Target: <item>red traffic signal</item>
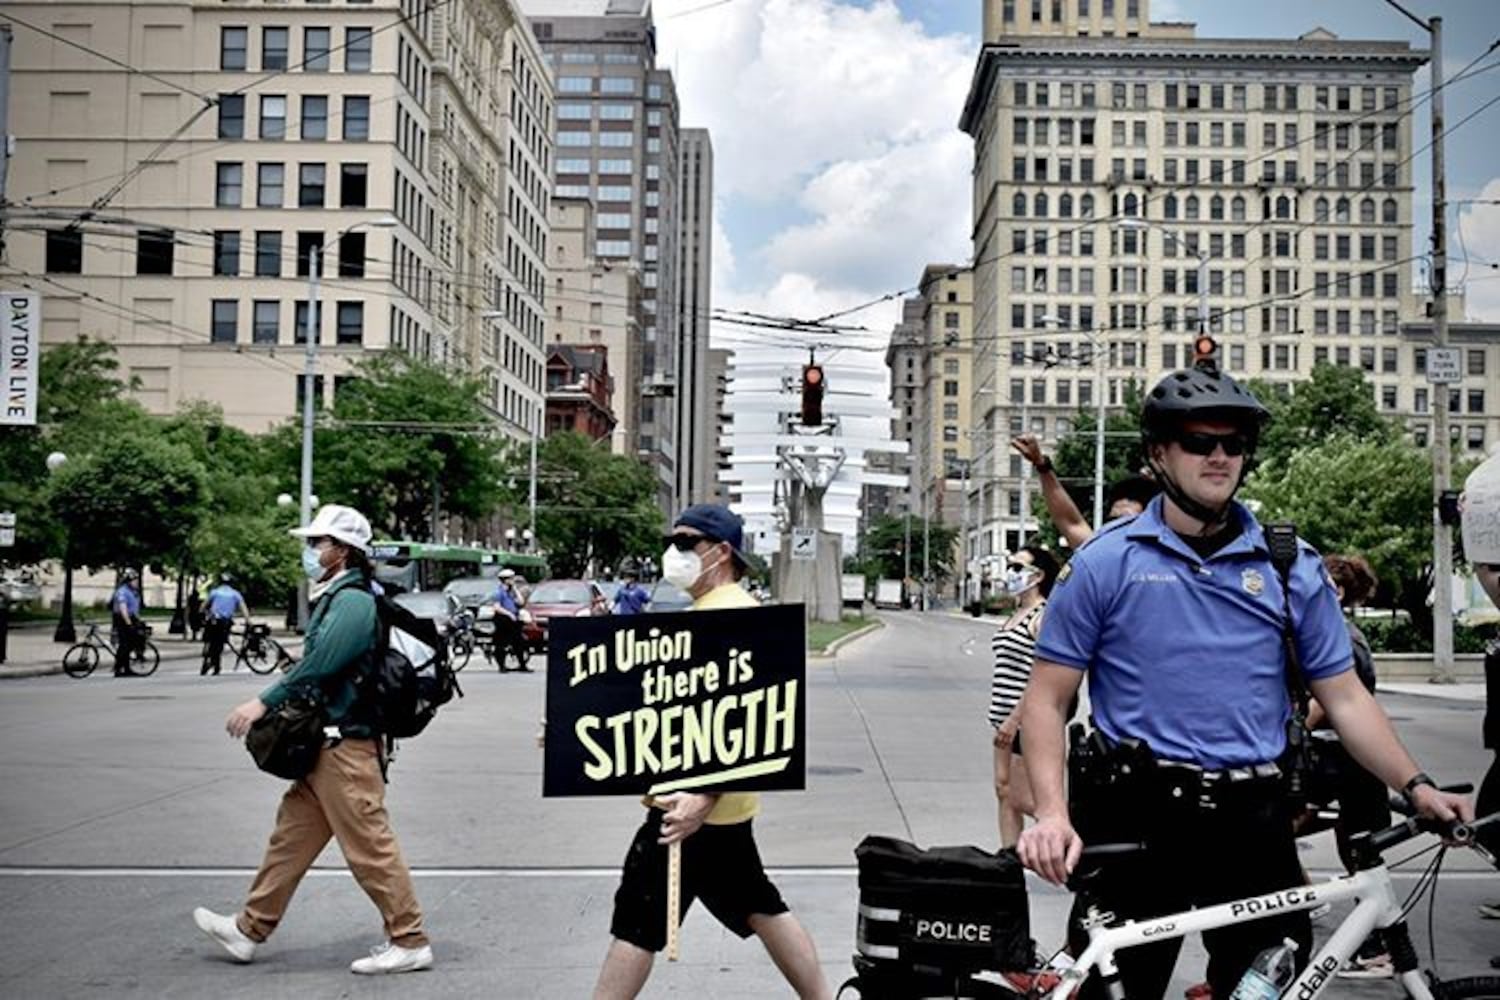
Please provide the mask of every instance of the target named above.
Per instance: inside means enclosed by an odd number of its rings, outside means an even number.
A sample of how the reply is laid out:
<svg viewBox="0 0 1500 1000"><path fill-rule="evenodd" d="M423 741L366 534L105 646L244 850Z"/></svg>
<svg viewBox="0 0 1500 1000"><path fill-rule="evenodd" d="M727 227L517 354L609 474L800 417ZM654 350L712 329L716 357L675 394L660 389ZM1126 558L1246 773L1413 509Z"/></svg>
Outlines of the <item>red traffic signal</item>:
<svg viewBox="0 0 1500 1000"><path fill-rule="evenodd" d="M822 404L825 387L824 369L818 364L806 364L803 369L801 391L801 421L804 426L819 426L823 423Z"/></svg>
<svg viewBox="0 0 1500 1000"><path fill-rule="evenodd" d="M1199 366L1207 364L1216 365L1218 345L1215 339L1205 333L1196 337L1193 343L1194 359L1194 365Z"/></svg>

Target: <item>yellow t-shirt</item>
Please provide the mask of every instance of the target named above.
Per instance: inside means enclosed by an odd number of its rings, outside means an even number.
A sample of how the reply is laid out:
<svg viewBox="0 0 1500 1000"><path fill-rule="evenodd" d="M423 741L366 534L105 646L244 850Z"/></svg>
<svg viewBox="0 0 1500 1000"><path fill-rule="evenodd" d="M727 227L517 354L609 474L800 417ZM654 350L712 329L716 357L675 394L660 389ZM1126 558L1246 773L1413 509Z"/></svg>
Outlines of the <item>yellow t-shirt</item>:
<svg viewBox="0 0 1500 1000"><path fill-rule="evenodd" d="M759 794L754 792L730 792L722 794L704 822L711 825L729 825L748 821L759 813ZM694 601L693 610L719 610L759 606L757 602L738 584L728 583L709 591Z"/></svg>

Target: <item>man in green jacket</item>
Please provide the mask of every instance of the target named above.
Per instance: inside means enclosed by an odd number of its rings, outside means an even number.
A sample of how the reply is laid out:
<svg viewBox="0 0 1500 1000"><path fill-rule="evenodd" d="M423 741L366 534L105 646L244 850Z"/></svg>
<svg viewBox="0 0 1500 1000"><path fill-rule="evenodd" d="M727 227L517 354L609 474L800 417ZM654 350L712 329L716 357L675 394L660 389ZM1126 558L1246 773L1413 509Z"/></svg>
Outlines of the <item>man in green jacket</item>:
<svg viewBox="0 0 1500 1000"><path fill-rule="evenodd" d="M375 601L370 589L370 523L351 507L325 504L309 526L292 531L306 540L302 562L317 601L308 626L302 661L281 680L230 712L225 728L233 739L242 739L256 721L306 688L317 688L325 701L329 741L310 774L292 784L282 799L274 830L244 906L236 916L221 915L200 907L193 912L196 925L241 964L251 961L257 946L273 933L302 877L332 837L336 837L353 876L383 915L386 942L350 965L357 974L385 974L431 969L433 958L410 874L388 821L378 740L359 701L356 680L379 643Z"/></svg>

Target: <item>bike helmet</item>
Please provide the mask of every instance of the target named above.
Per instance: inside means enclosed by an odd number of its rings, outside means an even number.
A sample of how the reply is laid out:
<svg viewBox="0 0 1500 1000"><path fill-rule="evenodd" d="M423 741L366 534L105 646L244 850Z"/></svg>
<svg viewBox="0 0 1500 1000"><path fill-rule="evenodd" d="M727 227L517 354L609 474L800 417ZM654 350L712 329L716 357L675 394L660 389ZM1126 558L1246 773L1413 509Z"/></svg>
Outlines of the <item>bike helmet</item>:
<svg viewBox="0 0 1500 1000"><path fill-rule="evenodd" d="M1170 439L1172 431L1187 420L1220 420L1240 426L1254 440L1270 417L1270 411L1249 391L1209 362L1203 362L1193 368L1172 372L1161 379L1146 397L1141 416L1143 442L1147 447Z"/></svg>

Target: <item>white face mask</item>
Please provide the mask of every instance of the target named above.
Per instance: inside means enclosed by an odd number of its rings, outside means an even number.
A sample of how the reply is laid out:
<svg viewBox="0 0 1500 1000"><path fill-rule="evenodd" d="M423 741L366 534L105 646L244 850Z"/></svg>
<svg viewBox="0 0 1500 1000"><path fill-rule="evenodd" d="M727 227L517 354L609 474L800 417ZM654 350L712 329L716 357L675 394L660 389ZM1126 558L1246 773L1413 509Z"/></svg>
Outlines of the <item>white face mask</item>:
<svg viewBox="0 0 1500 1000"><path fill-rule="evenodd" d="M661 555L662 577L683 591L688 591L697 582L703 571L702 559L697 552L682 552L674 546L669 548Z"/></svg>
<svg viewBox="0 0 1500 1000"><path fill-rule="evenodd" d="M1035 586L1040 582L1042 574L1034 568L1027 569L1007 569L1002 580L1002 585L1005 593L1012 595L1019 595Z"/></svg>

